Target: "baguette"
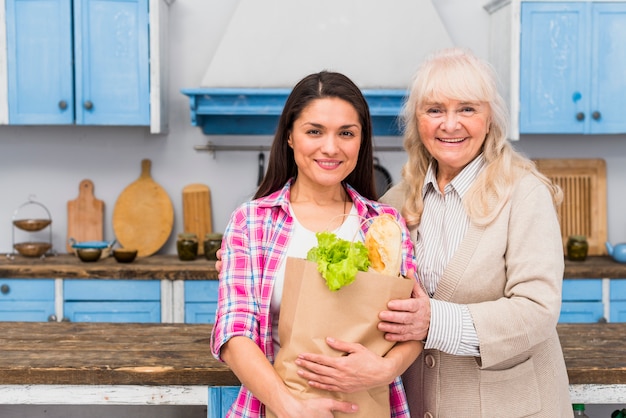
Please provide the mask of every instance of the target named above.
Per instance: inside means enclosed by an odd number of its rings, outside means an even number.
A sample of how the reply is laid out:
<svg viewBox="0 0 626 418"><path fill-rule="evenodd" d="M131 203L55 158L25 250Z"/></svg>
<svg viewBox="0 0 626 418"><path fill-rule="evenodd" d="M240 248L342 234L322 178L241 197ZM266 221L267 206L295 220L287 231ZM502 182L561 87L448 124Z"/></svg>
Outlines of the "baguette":
<svg viewBox="0 0 626 418"><path fill-rule="evenodd" d="M365 245L368 251L368 256L372 269L379 273L396 277L400 275L402 259L402 232L400 226L395 218L390 215L382 215L374 218L365 236Z"/></svg>

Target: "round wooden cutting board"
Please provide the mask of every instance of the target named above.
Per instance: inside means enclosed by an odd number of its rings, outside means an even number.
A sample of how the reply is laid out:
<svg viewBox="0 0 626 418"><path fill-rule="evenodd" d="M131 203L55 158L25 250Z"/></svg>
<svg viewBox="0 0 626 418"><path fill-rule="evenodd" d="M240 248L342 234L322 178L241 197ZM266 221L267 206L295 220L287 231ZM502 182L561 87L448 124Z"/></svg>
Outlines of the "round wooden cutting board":
<svg viewBox="0 0 626 418"><path fill-rule="evenodd" d="M152 162L148 159L143 159L141 165L141 174L139 178L124 189L118 198L114 208L112 222L117 241L125 248L133 248L138 250L137 257L144 257L152 255L162 247L170 236L173 227L174 213L172 202L166 191L152 179L150 172Z"/></svg>

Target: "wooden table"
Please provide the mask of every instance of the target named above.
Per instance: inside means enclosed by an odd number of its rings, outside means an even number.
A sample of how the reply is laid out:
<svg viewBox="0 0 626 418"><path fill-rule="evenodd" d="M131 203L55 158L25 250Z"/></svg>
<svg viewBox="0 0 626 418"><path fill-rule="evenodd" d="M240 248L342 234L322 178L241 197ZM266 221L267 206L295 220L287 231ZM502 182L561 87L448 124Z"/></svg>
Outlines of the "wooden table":
<svg viewBox="0 0 626 418"><path fill-rule="evenodd" d="M207 405L207 387L238 385L238 380L226 365L215 360L210 354L209 339L212 325L168 324L62 323L5 323L0 324L0 404L127 404ZM607 324L562 324L558 326L571 386L572 401L583 403L623 403L626 396L626 351L625 347L626 323Z"/></svg>
<svg viewBox="0 0 626 418"><path fill-rule="evenodd" d="M47 323L0 322L0 404L124 405L208 405L208 386L239 385L238 380L226 365L215 360L211 354L209 342L212 325L197 324Z"/></svg>
<svg viewBox="0 0 626 418"><path fill-rule="evenodd" d="M626 402L626 323L593 323L589 324L561 324L557 326L562 346L570 383L570 391L573 403L606 404Z"/></svg>

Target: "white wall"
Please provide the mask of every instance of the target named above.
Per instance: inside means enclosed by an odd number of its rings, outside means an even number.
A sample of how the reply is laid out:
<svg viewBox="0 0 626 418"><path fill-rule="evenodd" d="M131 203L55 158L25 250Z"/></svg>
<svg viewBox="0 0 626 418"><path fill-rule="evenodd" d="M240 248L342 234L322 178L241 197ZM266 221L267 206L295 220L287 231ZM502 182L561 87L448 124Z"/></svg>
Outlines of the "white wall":
<svg viewBox="0 0 626 418"><path fill-rule="evenodd" d="M175 235L182 230L181 192L185 185L196 182L205 183L211 187L215 230L222 231L234 206L254 193L257 172L257 153L249 151L219 152L215 155L194 150L194 145L204 145L208 139L199 129L190 125L188 100L179 89L199 86L238 5L239 1L201 0L176 0L170 8L170 134L157 136L151 135L144 128L88 127L24 127L0 126L0 191L0 233L0 253L10 252L12 245L12 219L14 212L32 194L51 211L53 222L52 227L54 247L63 252L67 231L67 201L77 198L79 182L86 177L94 181L96 197L105 201L105 239L114 239L111 223L112 213L117 197L125 187L138 178L141 158L151 158L153 178L167 190L175 206L175 220L173 232L161 253L175 253ZM574 158L579 157L599 157L607 159L608 173L609 239L614 242L626 241L626 217L621 216L626 203L620 192L622 179L626 176L626 137L622 135L610 136L581 136L523 137L515 146L532 157ZM471 48L480 56L487 57L489 19L482 0L437 0L432 3L447 27L450 38L455 44ZM385 152L378 155L382 164L390 170L395 180L399 179L400 168L405 159L401 152ZM241 143L269 144L270 137L229 138L209 138L217 144ZM401 145L401 138L376 138L377 145ZM424 27L424 42L428 44L428 28ZM18 232L17 242L28 239ZM372 59L372 71L376 72L376 61ZM380 22L392 26L395 22ZM410 54L411 45L404 49Z"/></svg>

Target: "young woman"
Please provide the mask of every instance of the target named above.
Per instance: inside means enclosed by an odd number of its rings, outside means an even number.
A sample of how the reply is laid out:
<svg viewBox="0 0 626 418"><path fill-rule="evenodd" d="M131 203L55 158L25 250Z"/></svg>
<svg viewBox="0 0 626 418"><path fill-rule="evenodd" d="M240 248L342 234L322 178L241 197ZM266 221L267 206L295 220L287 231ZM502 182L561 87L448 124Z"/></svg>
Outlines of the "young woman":
<svg viewBox="0 0 626 418"><path fill-rule="evenodd" d="M333 417L333 411L348 413L358 411L358 405L327 398L301 400L292 395L274 370L272 364L280 344L278 337L278 326L286 257L305 258L309 249L317 245L315 232L332 231L346 240L363 239L367 228L358 217L367 218L387 213L392 215L404 226L397 210L374 201L374 192L371 122L367 102L355 84L341 73L321 72L306 77L295 86L286 102L271 149L267 173L253 200L242 205L233 213L225 231L221 257L219 297L212 342L213 355L227 363L243 384L228 417L264 417L266 407L279 417ZM376 356L358 344L329 340L329 346L347 353L343 358L367 359L367 368L362 360L359 367L346 367L335 359L328 359L327 371L340 366L351 390L364 390L390 383L391 417L408 417L408 408L399 375L412 363L421 350L421 343L410 341L396 344L385 357ZM413 250L408 231L403 229L403 275L414 269ZM310 361L303 359L305 364L320 372Z"/></svg>

